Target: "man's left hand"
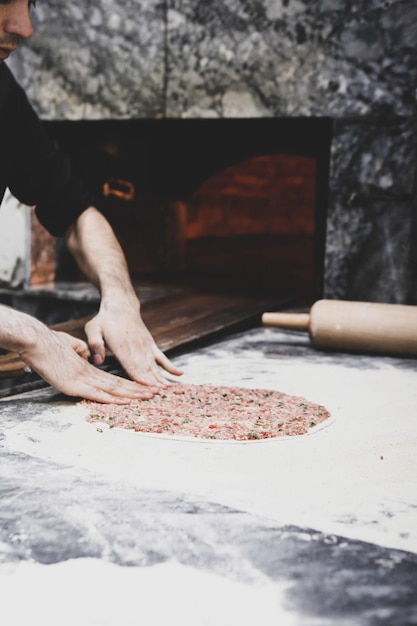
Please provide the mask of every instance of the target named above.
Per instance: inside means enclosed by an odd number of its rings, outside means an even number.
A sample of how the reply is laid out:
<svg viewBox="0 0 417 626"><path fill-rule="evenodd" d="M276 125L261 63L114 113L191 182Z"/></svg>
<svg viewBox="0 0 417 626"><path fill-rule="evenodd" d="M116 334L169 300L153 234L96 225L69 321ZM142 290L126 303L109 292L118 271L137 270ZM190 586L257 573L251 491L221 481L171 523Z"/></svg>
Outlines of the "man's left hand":
<svg viewBox="0 0 417 626"><path fill-rule="evenodd" d="M119 303L115 309L109 310L102 306L98 314L86 324L85 330L93 361L96 365L100 365L104 362L107 348L119 362L129 377L136 382L146 385L156 393L169 382L162 373L161 368L170 374L177 376L181 375L182 371L175 367L165 354L158 348L151 334L145 325L137 308L129 303L124 307Z"/></svg>

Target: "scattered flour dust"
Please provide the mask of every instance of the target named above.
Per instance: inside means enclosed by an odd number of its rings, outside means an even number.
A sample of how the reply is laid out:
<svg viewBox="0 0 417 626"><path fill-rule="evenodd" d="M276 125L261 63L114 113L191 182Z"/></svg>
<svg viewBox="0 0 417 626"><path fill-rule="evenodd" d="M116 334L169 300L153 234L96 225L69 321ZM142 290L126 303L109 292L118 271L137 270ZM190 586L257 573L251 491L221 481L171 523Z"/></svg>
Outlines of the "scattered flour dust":
<svg viewBox="0 0 417 626"><path fill-rule="evenodd" d="M282 607L285 588L267 579L252 583L240 582L171 561L147 567L123 567L96 559L74 559L55 564L45 565L26 561L18 564L0 565L1 612L2 622L8 626L21 626L25 624L36 626L135 626L142 624L148 626L160 626L164 624L187 626L253 626L257 624L264 626L296 626L295 615Z"/></svg>
<svg viewBox="0 0 417 626"><path fill-rule="evenodd" d="M105 405L84 400L80 404L88 410L88 422L104 422L110 427L116 427L147 433L215 440L230 440L245 441L294 436L307 434L330 417L330 413L324 406L313 403L302 397L287 394L274 390L224 386L217 386L209 384L180 384L171 385L152 398L122 406L111 404Z"/></svg>

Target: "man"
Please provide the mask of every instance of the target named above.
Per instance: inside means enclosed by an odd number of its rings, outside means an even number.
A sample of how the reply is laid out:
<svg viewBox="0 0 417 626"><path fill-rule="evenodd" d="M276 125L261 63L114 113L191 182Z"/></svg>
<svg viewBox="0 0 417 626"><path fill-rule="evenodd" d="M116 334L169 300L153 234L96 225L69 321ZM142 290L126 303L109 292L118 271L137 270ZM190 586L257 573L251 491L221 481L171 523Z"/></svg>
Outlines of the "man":
<svg viewBox="0 0 417 626"><path fill-rule="evenodd" d="M54 387L65 394L102 402L127 403L135 399L150 398L168 383L159 367L176 376L182 374L158 348L141 318L140 305L130 280L124 255L109 224L104 217L92 204L92 200L73 175L68 161L57 146L47 137L39 120L4 62L17 47L21 39L31 37L33 29L30 13L34 0L0 0L0 202L7 186L19 200L28 205L35 205L38 218L53 235L65 237L66 244L84 273L100 290L101 299L99 312L85 327L87 343L73 338L65 333L52 331L37 319L0 304L0 347L18 353L23 361ZM97 367L103 363L107 346L121 364L131 380L113 375Z"/></svg>

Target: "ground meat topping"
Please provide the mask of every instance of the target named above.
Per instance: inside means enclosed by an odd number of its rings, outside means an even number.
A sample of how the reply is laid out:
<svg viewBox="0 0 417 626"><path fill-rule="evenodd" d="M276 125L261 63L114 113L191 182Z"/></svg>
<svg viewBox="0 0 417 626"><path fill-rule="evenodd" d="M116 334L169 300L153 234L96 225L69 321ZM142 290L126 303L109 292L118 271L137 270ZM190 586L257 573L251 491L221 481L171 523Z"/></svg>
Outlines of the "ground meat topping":
<svg viewBox="0 0 417 626"><path fill-rule="evenodd" d="M236 387L184 384L172 384L149 400L136 401L126 406L110 404L105 405L84 400L80 404L88 408L87 421L106 423L110 428L117 427L142 432L217 440L255 440L287 436L303 435L330 417L329 411L323 406L310 402L302 397L294 396L270 389L255 389Z"/></svg>

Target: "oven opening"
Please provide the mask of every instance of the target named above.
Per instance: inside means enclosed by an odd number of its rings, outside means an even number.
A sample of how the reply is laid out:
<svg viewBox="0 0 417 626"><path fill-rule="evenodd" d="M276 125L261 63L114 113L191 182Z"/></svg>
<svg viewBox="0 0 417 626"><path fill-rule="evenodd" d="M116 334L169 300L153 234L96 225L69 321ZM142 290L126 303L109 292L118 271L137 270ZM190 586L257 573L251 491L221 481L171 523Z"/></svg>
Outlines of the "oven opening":
<svg viewBox="0 0 417 626"><path fill-rule="evenodd" d="M200 289L259 295L287 293L299 304L309 304L322 295L330 150L332 121L328 118L256 118L250 119L177 119L45 122L48 131L64 147L87 185L99 199L100 208L112 224L126 254L132 278L135 283L168 283L172 285L189 285ZM83 281L82 277L64 249L48 238L33 218L31 285L37 285L49 281Z"/></svg>

